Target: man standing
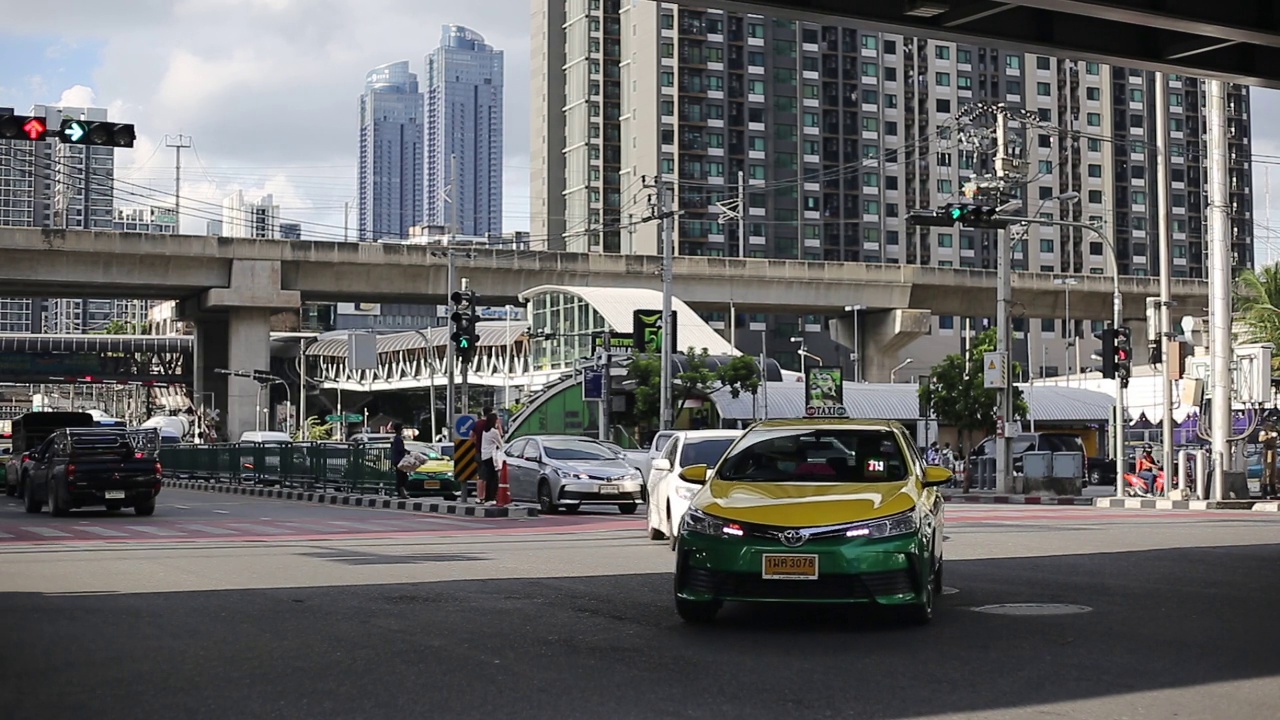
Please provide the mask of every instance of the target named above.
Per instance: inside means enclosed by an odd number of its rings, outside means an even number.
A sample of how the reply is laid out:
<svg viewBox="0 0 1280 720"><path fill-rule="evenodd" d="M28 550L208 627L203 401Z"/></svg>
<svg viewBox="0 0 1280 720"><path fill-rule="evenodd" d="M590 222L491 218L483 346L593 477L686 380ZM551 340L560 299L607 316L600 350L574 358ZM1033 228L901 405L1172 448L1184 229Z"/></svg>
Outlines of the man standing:
<svg viewBox="0 0 1280 720"><path fill-rule="evenodd" d="M1277 495L1277 447L1280 442L1280 434L1275 423L1270 420L1264 423L1262 432L1258 435L1263 447L1262 459L1261 496L1265 499L1272 498Z"/></svg>
<svg viewBox="0 0 1280 720"><path fill-rule="evenodd" d="M403 425L399 422L394 422L391 427L393 435L390 451L391 464L395 472L395 481L397 496L404 499L409 497L406 487L408 478L408 473L400 469L399 465L408 454L403 435Z"/></svg>
<svg viewBox="0 0 1280 720"><path fill-rule="evenodd" d="M470 434L470 439L478 455L482 448L483 437L488 428L488 420L494 409L490 406L484 406ZM476 482L476 496L477 502L482 502L485 496L484 479L483 474L478 472ZM462 489L462 496L465 502L466 496L466 488L464 483Z"/></svg>

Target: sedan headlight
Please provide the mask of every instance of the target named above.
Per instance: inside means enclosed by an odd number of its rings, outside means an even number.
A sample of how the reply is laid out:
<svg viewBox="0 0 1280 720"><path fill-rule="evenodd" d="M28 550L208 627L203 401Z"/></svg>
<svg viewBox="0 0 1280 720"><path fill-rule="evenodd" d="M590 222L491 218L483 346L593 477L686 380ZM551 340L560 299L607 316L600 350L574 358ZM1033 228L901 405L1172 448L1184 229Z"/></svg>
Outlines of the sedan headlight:
<svg viewBox="0 0 1280 720"><path fill-rule="evenodd" d="M718 536L726 535L740 537L745 534L743 528L736 523L721 519L692 508L685 513L682 523L682 531L699 534Z"/></svg>
<svg viewBox="0 0 1280 720"><path fill-rule="evenodd" d="M674 489L675 495L680 499L686 501L690 500L698 491L697 487L682 485L677 485Z"/></svg>
<svg viewBox="0 0 1280 720"><path fill-rule="evenodd" d="M587 474L569 470L556 469L555 471L561 478L569 480L590 480L591 476Z"/></svg>
<svg viewBox="0 0 1280 720"><path fill-rule="evenodd" d="M877 520L859 524L848 529L846 533L846 537L858 537L881 538L916 533L920 527L919 518L915 510Z"/></svg>

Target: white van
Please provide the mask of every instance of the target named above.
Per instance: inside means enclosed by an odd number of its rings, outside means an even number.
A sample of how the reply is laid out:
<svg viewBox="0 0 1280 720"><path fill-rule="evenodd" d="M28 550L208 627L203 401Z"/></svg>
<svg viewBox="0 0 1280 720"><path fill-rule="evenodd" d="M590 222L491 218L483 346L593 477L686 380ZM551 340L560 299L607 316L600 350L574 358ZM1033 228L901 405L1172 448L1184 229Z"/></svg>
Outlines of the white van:
<svg viewBox="0 0 1280 720"><path fill-rule="evenodd" d="M285 443L292 443L293 439L288 433L277 431L247 431L242 433L239 443L270 443L274 444Z"/></svg>

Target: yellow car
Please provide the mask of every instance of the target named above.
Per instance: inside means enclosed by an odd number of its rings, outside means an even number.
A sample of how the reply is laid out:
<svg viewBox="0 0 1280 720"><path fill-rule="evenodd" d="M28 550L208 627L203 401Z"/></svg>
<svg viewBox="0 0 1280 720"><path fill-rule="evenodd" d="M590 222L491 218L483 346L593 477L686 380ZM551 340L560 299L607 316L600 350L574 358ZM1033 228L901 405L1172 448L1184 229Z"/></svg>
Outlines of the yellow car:
<svg viewBox="0 0 1280 720"><path fill-rule="evenodd" d="M410 474L406 488L411 496L441 497L447 500L455 500L461 490L454 476L454 464L451 458L446 457L427 445L420 443L406 443L406 449L411 452L418 452L427 458L427 462L421 465Z"/></svg>
<svg viewBox="0 0 1280 720"><path fill-rule="evenodd" d="M682 522L676 544L675 601L678 613L687 623L710 623L725 601L767 601L871 604L892 607L914 623L929 623L942 582L943 500L937 488L952 479L949 470L926 466L905 429L897 422L858 420L796 420L763 421L752 426L738 439L713 470L704 465L685 468L680 478L701 486Z"/></svg>

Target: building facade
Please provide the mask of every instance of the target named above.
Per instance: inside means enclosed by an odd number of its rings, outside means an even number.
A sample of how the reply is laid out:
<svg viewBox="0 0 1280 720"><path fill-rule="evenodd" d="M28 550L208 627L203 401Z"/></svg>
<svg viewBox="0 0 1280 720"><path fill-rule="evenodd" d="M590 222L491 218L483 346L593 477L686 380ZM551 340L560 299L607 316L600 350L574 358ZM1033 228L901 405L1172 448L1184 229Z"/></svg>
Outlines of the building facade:
<svg viewBox="0 0 1280 720"><path fill-rule="evenodd" d="M221 233L227 237L255 238L264 239L281 237L279 206L275 202L272 194L267 194L256 201L246 201L243 190L238 190L223 200Z"/></svg>
<svg viewBox="0 0 1280 720"><path fill-rule="evenodd" d="M178 218L175 208L167 207L137 206L116 206L114 210L113 230L121 232L135 232L169 234L177 233Z"/></svg>
<svg viewBox="0 0 1280 720"><path fill-rule="evenodd" d="M1155 108L1154 73L1100 64L879 32L853 24L819 24L662 3L549 2L535 9L533 140L534 231L573 251L660 253L660 223L639 221L652 210L651 180L659 175L674 192L675 250L680 254L908 264L994 269L997 237L991 231L907 226L907 212L962 201L967 183L993 171L992 155L967 139L956 114L975 102L1001 103L1036 116L1038 123L1010 128L1028 179L1021 194L1028 215L1099 223L1114 241L1122 274L1158 274L1156 197L1170 197L1173 275L1205 277L1206 188L1202 81L1169 74L1168 108ZM1104 318L1027 318L1018 322L1022 363L1039 376L1091 365L1092 331ZM1070 275L1109 273L1111 256L1101 239L1034 223L1014 254L1015 269ZM805 336L811 352L847 364L850 352L827 341L824 318L709 314L713 327L735 322L741 350L758 353L762 336L785 367L800 367L793 336ZM1243 86L1228 86L1232 247L1237 267L1253 266L1249 94ZM937 314L932 332L902 353L915 361L899 378L924 373L991 322ZM1167 145L1171 169L1169 187L1155 187L1155 151ZM1155 114L1167 117L1170 138L1157 144ZM1068 191L1080 194L1075 203L1054 200Z"/></svg>
<svg viewBox="0 0 1280 720"><path fill-rule="evenodd" d="M358 217L359 239L365 241L406 237L410 227L422 222L424 191L424 96L420 89L417 75L411 72L408 60L379 66L368 73L364 92L359 99L360 137L358 179Z"/></svg>
<svg viewBox="0 0 1280 720"><path fill-rule="evenodd" d="M457 233L476 236L502 233L503 199L504 53L487 44L479 33L463 26L444 25L440 46L426 57L426 156L425 223L452 228Z"/></svg>
<svg viewBox="0 0 1280 720"><path fill-rule="evenodd" d="M302 227L300 223L292 222L283 222L279 224L280 232L280 238L286 240L302 240Z"/></svg>

